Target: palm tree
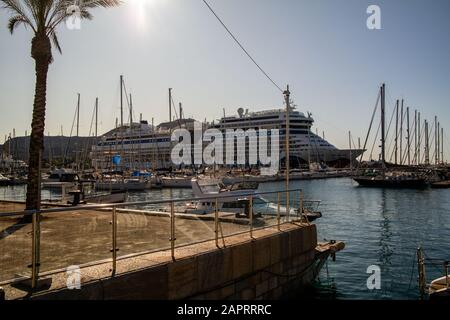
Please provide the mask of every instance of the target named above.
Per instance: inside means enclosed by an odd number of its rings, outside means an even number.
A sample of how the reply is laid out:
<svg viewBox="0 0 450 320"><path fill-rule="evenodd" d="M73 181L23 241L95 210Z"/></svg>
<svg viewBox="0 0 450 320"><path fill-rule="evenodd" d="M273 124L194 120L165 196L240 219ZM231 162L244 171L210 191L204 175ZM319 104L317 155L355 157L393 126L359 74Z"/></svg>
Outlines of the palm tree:
<svg viewBox="0 0 450 320"><path fill-rule="evenodd" d="M7 27L11 33L21 24L33 31L33 37L31 43L31 56L35 61L35 69L36 79L30 142L28 179L26 201L26 210L40 209L40 196L39 192L41 155L44 147L44 136L46 101L47 77L49 66L53 60L52 46L61 53L61 49L55 29L69 18L92 19L90 9L98 7L112 7L120 4L121 0L81 0L77 1L71 0L0 0L0 7L12 13Z"/></svg>

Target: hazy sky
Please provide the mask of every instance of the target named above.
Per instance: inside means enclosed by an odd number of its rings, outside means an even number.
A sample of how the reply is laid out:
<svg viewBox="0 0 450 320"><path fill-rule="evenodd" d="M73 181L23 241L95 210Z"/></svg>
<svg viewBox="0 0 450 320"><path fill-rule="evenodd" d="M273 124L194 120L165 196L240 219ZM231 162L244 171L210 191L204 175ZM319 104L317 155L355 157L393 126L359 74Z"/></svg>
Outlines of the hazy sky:
<svg viewBox="0 0 450 320"><path fill-rule="evenodd" d="M214 9L273 79L282 86L290 84L293 99L301 111L311 111L320 134L324 129L327 140L339 147L348 147L348 129L356 138L365 136L380 83L387 82L387 116L391 116L394 99L405 97L407 105L421 110L423 116L431 120L436 114L450 138L450 18L450 1L446 0L370 0L208 0ZM93 10L94 21L83 21L81 30L68 30L64 24L58 29L63 55L54 52L54 61L49 70L46 132L58 134L62 124L65 134L69 135L76 104L76 93L81 92L81 134L88 135L95 98L100 100L100 133L111 129L119 115L119 75L123 73L128 91L132 93L136 118L141 113L149 122L153 116L156 123L168 120L167 89L172 86L175 102L183 102L185 114L199 120L220 118L224 107L228 115L235 114L238 107L260 110L270 107L282 106L282 95L259 71L236 45L201 0L126 0L119 8ZM30 131L34 84L34 65L30 55L31 31L21 28L12 36L8 33L6 11L0 12L0 129L1 139L15 128L18 136ZM381 6L382 30L368 30L366 26L367 8L371 3ZM443 149L450 150L448 137Z"/></svg>

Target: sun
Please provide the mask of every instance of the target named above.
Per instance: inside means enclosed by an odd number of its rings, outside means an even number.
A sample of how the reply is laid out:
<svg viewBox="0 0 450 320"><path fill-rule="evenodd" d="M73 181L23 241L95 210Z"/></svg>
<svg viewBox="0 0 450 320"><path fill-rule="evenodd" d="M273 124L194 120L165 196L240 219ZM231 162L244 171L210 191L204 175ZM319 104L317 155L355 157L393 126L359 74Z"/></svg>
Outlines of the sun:
<svg viewBox="0 0 450 320"><path fill-rule="evenodd" d="M155 8L163 2L168 0L129 0L127 1L129 4L132 12L133 18L139 27L142 28L146 27L149 18L148 16L152 11L157 9Z"/></svg>

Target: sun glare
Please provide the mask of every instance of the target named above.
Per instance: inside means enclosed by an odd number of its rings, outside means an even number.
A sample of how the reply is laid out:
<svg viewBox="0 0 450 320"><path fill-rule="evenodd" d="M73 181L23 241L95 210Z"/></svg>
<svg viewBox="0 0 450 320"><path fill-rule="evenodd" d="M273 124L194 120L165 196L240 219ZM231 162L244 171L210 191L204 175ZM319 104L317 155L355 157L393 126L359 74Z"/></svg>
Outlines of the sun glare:
<svg viewBox="0 0 450 320"><path fill-rule="evenodd" d="M139 28L143 28L147 26L147 21L149 17L150 10L155 10L155 7L162 3L164 1L168 1L166 0L128 0L131 8L132 8L132 13L134 17L136 23Z"/></svg>

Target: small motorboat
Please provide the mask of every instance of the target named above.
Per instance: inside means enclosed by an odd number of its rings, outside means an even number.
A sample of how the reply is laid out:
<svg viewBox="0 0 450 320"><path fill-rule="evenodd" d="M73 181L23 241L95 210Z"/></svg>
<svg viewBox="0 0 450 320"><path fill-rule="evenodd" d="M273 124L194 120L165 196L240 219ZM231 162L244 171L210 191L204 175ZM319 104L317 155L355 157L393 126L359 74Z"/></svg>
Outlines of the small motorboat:
<svg viewBox="0 0 450 320"><path fill-rule="evenodd" d="M10 179L6 177L1 174L0 175L0 186L6 186L10 185Z"/></svg>
<svg viewBox="0 0 450 320"><path fill-rule="evenodd" d="M450 299L450 276L448 275L436 279L431 282L429 286L429 291L430 299L439 299L443 298Z"/></svg>
<svg viewBox="0 0 450 320"><path fill-rule="evenodd" d="M202 179L194 178L191 182L194 195L202 200L193 201L186 204L186 213L199 214L207 214L216 211L216 200L217 202L217 210L222 212L233 213L240 217L248 217L250 210L250 196L252 199L252 208L254 217L268 216L272 217L277 216L278 212L282 216L286 216L287 211L286 207L269 201L257 193L258 183L241 183L226 187L222 184L220 180L210 178L208 179ZM293 217L303 217L310 222L323 216L317 209L320 204L320 200L304 200L302 213L300 213L300 209L292 207L289 210L289 215Z"/></svg>
<svg viewBox="0 0 450 320"><path fill-rule="evenodd" d="M430 186L432 188L438 188L442 189L446 188L450 188L450 180L442 180L444 181L439 181L431 183Z"/></svg>
<svg viewBox="0 0 450 320"><path fill-rule="evenodd" d="M49 189L63 189L61 188L69 189L77 186L80 180L78 174L72 170L68 169L59 169L52 171L48 178L44 179L42 182L42 188Z"/></svg>
<svg viewBox="0 0 450 320"><path fill-rule="evenodd" d="M126 202L128 194L124 191L100 192L90 193L86 193L80 190L75 190L67 193L73 197L74 200L67 202L73 206L76 206L86 204L100 204L121 203Z"/></svg>
<svg viewBox="0 0 450 320"><path fill-rule="evenodd" d="M117 190L128 191L142 191L150 188L151 184L149 180L138 178L130 178L124 179L110 178L110 179L106 178L96 182L95 187L99 190L109 190L113 191Z"/></svg>
<svg viewBox="0 0 450 320"><path fill-rule="evenodd" d="M191 186L191 181L192 177L190 176L164 176L160 179L162 187L171 188L190 188Z"/></svg>

